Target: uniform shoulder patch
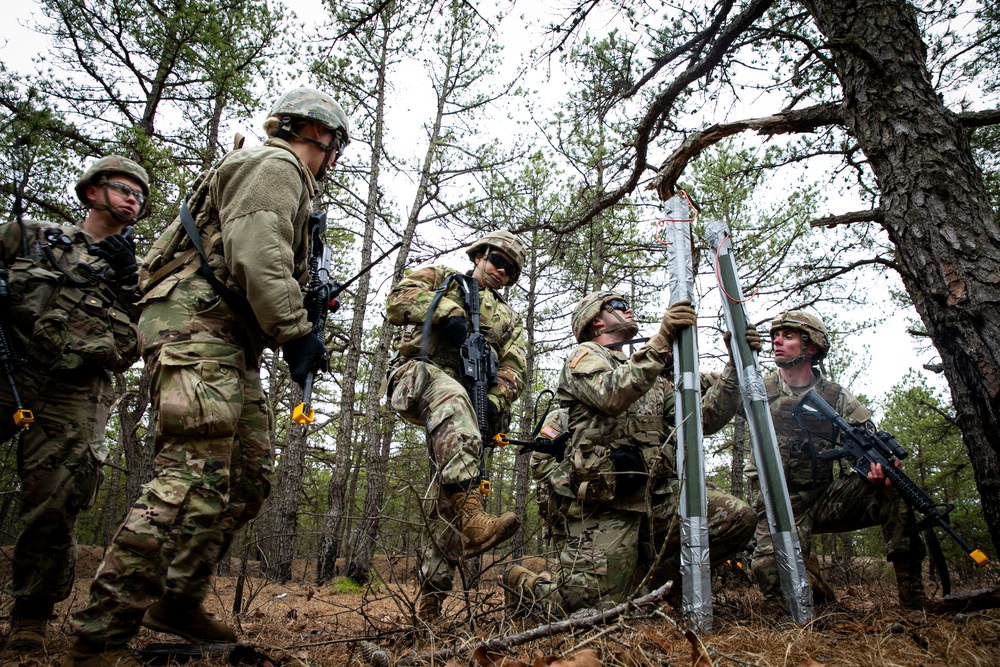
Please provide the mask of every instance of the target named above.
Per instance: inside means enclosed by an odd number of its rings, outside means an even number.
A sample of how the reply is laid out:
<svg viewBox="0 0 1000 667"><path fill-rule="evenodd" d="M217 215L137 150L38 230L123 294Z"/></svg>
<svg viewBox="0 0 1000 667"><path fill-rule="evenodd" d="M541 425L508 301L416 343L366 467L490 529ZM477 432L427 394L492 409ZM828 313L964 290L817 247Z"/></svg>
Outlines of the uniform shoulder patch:
<svg viewBox="0 0 1000 667"><path fill-rule="evenodd" d="M575 369L578 364L589 352L589 350L581 346L576 352L570 362L569 367Z"/></svg>

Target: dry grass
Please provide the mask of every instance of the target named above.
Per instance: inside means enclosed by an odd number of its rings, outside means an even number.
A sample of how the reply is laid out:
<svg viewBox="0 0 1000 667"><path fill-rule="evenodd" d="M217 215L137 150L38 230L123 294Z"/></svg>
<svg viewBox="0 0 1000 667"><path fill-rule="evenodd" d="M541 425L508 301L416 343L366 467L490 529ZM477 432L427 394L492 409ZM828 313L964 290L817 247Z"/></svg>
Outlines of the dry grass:
<svg viewBox="0 0 1000 667"><path fill-rule="evenodd" d="M505 637L534 626L536 622L510 621L503 616L503 592L495 583L502 564L488 570L481 590L454 594L445 607L445 621L432 627L410 623L415 592L408 565L384 568L382 573L399 581L357 593L336 593L333 587L301 581L281 584L253 577L244 591L245 612L235 617L231 612L236 580L232 577L219 577L207 605L211 611L239 628L241 640L268 655L274 665L363 665L357 643L365 639L382 647L394 661L412 653L473 644L492 637ZM802 628L790 622L783 613L765 606L755 588L739 586L721 591L714 597L715 631L700 636L715 665L815 667L819 665L982 666L1000 665L1000 609L938 616L897 609L889 581L878 581L860 594L855 587L839 587L840 602L820 609L813 621ZM692 647L675 622L676 614L667 607L645 618L627 618L609 627L559 635L518 647L517 656L528 661L532 656L569 655L584 647L598 651L602 665L636 667L692 664ZM84 602L96 554L84 552L74 597L59 605L48 654L26 657L2 653L2 665L56 665L73 638L67 624L68 614ZM133 647L177 639L143 629ZM225 664L223 660L198 659L188 664L214 666ZM3 598L0 612L6 618L10 600Z"/></svg>

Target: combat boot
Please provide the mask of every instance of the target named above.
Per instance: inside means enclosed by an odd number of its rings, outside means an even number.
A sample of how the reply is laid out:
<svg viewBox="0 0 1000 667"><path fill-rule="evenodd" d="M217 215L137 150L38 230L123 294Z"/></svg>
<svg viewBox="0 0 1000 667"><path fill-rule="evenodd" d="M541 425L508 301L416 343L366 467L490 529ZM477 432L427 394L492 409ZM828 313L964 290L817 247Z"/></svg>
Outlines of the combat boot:
<svg viewBox="0 0 1000 667"><path fill-rule="evenodd" d="M931 607L931 601L927 598L924 587L921 560L901 558L892 562L896 580L900 606L907 609L918 610L925 610Z"/></svg>
<svg viewBox="0 0 1000 667"><path fill-rule="evenodd" d="M53 611L53 606L49 604L34 604L21 601L15 601L10 616L10 629L7 642L7 648L14 651L24 652L39 651L44 648L47 637L47 623Z"/></svg>
<svg viewBox="0 0 1000 667"><path fill-rule="evenodd" d="M520 522L515 512L506 512L499 516L495 516L485 513L482 507L478 491L462 492L451 494L450 501L458 516L458 526L461 533L464 558L469 558L485 552L500 543L512 537L520 526Z"/></svg>
<svg viewBox="0 0 1000 667"><path fill-rule="evenodd" d="M176 635L196 644L235 643L238 639L235 631L206 612L200 603L163 598L148 608L142 620L142 625L156 631Z"/></svg>
<svg viewBox="0 0 1000 667"><path fill-rule="evenodd" d="M415 606L416 618L426 623L432 623L437 621L441 618L445 593L437 590L428 589L421 587Z"/></svg>
<svg viewBox="0 0 1000 667"><path fill-rule="evenodd" d="M138 660L124 647L113 648L109 647L99 648L79 639L70 649L62 660L61 667L146 667L145 663Z"/></svg>

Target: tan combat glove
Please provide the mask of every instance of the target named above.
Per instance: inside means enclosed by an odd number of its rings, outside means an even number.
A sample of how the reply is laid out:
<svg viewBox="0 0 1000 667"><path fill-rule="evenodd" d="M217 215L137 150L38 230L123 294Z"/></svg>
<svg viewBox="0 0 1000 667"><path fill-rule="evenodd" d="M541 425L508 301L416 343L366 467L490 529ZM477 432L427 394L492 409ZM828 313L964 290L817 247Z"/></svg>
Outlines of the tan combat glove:
<svg viewBox="0 0 1000 667"><path fill-rule="evenodd" d="M745 334L745 338L752 351L759 353L762 347L760 336L759 332L755 328L748 326ZM732 353L731 340L732 336L731 332L727 331L723 335L723 339L729 353L729 360L732 364Z"/></svg>
<svg viewBox="0 0 1000 667"><path fill-rule="evenodd" d="M654 351L663 354L670 351L676 334L680 329L697 325L697 317L689 302L682 301L673 304L668 308L664 315L658 332L650 339L649 344Z"/></svg>

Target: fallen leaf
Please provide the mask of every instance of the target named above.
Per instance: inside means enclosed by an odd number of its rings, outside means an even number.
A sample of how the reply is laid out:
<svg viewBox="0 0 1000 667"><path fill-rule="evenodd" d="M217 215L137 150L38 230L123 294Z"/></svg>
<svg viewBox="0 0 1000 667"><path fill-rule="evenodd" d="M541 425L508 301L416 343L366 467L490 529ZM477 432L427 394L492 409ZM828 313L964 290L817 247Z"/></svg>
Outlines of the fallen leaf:
<svg viewBox="0 0 1000 667"><path fill-rule="evenodd" d="M810 657L803 662L798 665L798 667L824 667L824 663L819 662Z"/></svg>
<svg viewBox="0 0 1000 667"><path fill-rule="evenodd" d="M472 656L473 661L481 667L533 667L529 664L518 659L507 656L499 652L481 646L475 650Z"/></svg>
<svg viewBox="0 0 1000 667"><path fill-rule="evenodd" d="M707 649L696 634L692 630L688 629L684 633L686 638L692 646L692 667L715 667L708 653Z"/></svg>
<svg viewBox="0 0 1000 667"><path fill-rule="evenodd" d="M533 667L601 667L601 662L595 649L584 649L571 655L561 658L554 656L536 659L534 663Z"/></svg>

